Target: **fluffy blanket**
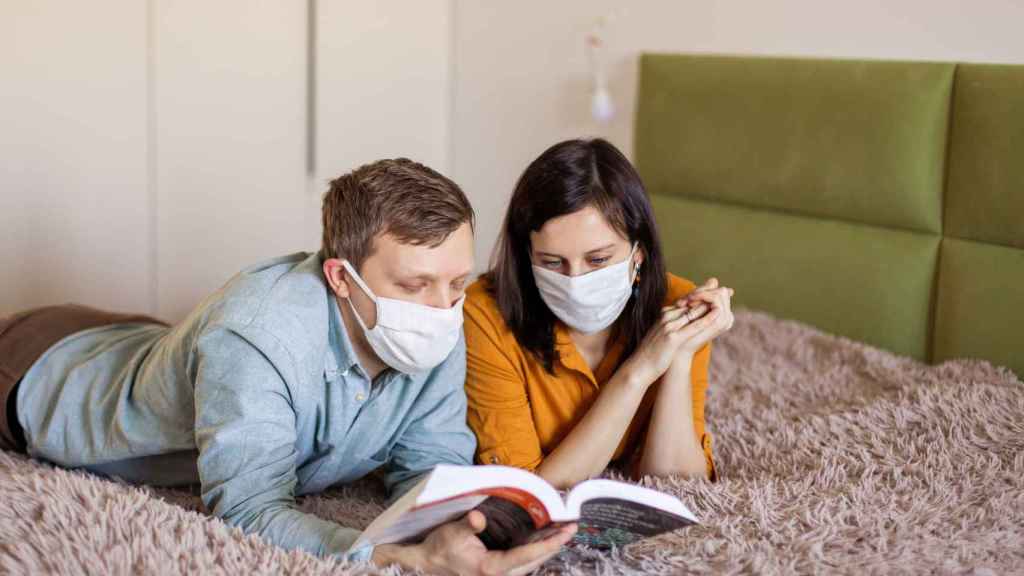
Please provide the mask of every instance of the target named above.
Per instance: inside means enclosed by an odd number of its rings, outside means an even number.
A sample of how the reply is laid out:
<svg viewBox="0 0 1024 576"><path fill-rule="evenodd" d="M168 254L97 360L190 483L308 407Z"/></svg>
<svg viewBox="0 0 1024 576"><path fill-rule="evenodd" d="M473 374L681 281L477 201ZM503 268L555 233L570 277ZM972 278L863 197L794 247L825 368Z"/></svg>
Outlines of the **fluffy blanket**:
<svg viewBox="0 0 1024 576"><path fill-rule="evenodd" d="M714 346L707 420L712 431L721 481L645 480L645 484L680 496L701 518L704 524L608 553L582 549L568 549L543 567L542 573L592 574L765 573L1024 573L1024 384L1009 371L980 361L952 361L933 367L760 313L740 311L735 329ZM135 487L77 472L61 470L9 453L0 453L0 573L397 574L367 565L352 565L285 551L204 515L196 493ZM301 500L302 509L349 525L364 526L380 511L383 498L378 484L366 482Z"/></svg>

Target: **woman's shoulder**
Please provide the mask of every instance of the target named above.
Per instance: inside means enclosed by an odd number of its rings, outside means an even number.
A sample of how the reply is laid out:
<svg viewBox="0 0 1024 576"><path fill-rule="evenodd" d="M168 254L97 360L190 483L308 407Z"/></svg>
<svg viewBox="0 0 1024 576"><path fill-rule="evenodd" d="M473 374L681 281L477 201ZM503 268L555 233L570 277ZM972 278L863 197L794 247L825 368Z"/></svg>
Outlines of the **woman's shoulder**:
<svg viewBox="0 0 1024 576"><path fill-rule="evenodd" d="M667 287L664 305L672 304L696 289L696 284L688 279L677 276L671 273L666 274Z"/></svg>
<svg viewBox="0 0 1024 576"><path fill-rule="evenodd" d="M485 276L480 276L466 288L465 294L466 298L465 307L482 308L489 310L497 311L497 304L493 294L490 289L490 283Z"/></svg>
<svg viewBox="0 0 1024 576"><path fill-rule="evenodd" d="M504 325L504 321L491 288L491 284L485 276L481 276L467 288L465 294L464 313L479 323L484 322L489 324Z"/></svg>
<svg viewBox="0 0 1024 576"><path fill-rule="evenodd" d="M506 323L497 302L490 283L485 277L481 277L469 286L466 290L464 308L466 343L471 352L479 352L482 347L499 346L507 353L518 347L517 341Z"/></svg>

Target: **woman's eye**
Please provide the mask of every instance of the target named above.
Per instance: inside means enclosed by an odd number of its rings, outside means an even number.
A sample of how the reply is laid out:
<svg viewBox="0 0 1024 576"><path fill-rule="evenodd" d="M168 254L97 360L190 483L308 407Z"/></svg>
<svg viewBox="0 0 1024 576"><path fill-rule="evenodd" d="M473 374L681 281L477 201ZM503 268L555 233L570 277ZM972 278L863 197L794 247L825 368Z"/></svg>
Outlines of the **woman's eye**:
<svg viewBox="0 0 1024 576"><path fill-rule="evenodd" d="M541 263L545 267L550 269L554 269L560 267L561 263L561 261L545 261Z"/></svg>
<svg viewBox="0 0 1024 576"><path fill-rule="evenodd" d="M399 284L400 288L406 292L412 294L418 293L423 289L422 285L417 286L404 284Z"/></svg>
<svg viewBox="0 0 1024 576"><path fill-rule="evenodd" d="M592 258L589 263L593 266L599 266L605 264L609 259L609 257L602 257L598 258Z"/></svg>

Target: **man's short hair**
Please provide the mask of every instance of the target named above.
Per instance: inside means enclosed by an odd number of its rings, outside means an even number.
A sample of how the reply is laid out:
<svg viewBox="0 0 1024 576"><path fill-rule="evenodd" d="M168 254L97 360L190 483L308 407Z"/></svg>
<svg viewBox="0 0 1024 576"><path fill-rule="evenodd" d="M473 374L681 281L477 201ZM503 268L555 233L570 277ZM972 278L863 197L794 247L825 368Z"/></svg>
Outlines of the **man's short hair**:
<svg viewBox="0 0 1024 576"><path fill-rule="evenodd" d="M402 243L435 247L443 243L451 233L465 223L474 224L474 212L464 193L453 181L428 167L405 158L380 160L360 167L333 180L323 199L322 210L323 233L320 259L341 258L348 260L357 271L366 259L372 255L374 238L379 234L390 234Z"/></svg>

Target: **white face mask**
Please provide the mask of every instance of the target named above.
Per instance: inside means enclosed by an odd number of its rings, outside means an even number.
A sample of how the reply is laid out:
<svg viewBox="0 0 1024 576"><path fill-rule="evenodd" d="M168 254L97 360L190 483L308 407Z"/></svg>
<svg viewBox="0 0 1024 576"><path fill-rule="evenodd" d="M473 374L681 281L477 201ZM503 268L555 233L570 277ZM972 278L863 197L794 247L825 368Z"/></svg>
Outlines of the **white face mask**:
<svg viewBox="0 0 1024 576"><path fill-rule="evenodd" d="M584 334L597 332L610 326L618 317L630 298L636 270L632 260L636 249L635 243L629 256L623 261L589 273L577 276L569 276L537 266L533 266L534 278L542 298L554 315L567 325Z"/></svg>
<svg viewBox="0 0 1024 576"><path fill-rule="evenodd" d="M372 329L368 329L351 302L351 298L346 298L372 349L385 364L403 373L414 373L427 371L441 363L457 345L462 330L464 295L449 309L436 308L406 301L375 296L369 288L347 261L343 261L343 265L350 275L376 306L376 326Z"/></svg>

